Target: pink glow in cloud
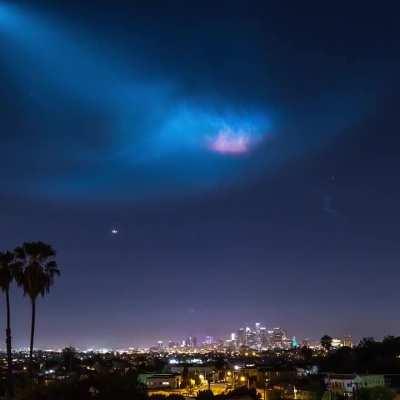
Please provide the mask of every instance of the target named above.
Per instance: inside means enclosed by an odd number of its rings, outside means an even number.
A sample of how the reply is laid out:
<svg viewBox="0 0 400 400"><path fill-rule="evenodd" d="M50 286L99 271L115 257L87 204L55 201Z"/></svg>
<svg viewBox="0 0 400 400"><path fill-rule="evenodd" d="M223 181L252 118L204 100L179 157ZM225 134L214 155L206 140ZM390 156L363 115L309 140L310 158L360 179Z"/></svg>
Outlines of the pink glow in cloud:
<svg viewBox="0 0 400 400"><path fill-rule="evenodd" d="M247 153L250 149L251 140L249 134L243 131L235 131L229 128L223 128L218 132L217 136L209 140L209 149L215 152L223 154L242 154Z"/></svg>

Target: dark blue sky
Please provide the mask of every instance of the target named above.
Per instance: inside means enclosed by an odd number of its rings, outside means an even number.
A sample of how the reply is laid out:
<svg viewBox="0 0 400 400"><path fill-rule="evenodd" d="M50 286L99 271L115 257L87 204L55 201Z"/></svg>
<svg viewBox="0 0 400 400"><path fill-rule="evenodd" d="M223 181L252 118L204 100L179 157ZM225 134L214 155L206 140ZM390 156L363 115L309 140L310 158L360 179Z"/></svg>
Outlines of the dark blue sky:
<svg viewBox="0 0 400 400"><path fill-rule="evenodd" d="M76 1L0 1L0 111L1 247L12 248L24 240L45 240L55 245L63 274L50 296L39 305L38 345L116 346L149 344L158 339L226 334L243 324L258 321L287 328L291 336L319 338L324 332L332 335L377 336L400 333L398 288L400 252L399 181L400 162L398 108L399 103L400 38L395 9L389 6L345 5L251 2L120 1L116 3L95 0L86 5ZM27 344L28 304L18 293L13 300L16 344ZM117 226L118 236L110 233Z"/></svg>

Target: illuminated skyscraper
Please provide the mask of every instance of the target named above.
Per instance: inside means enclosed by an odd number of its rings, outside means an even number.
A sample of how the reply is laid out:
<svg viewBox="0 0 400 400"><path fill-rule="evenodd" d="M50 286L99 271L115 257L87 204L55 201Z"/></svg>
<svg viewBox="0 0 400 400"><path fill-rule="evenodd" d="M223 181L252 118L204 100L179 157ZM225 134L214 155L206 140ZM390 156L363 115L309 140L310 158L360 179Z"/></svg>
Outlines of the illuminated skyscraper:
<svg viewBox="0 0 400 400"><path fill-rule="evenodd" d="M268 331L266 327L261 327L260 330L260 348L263 349L267 349L270 347Z"/></svg>
<svg viewBox="0 0 400 400"><path fill-rule="evenodd" d="M239 329L236 334L232 333L230 339L230 343L235 343L237 349L243 346L258 350L275 348L284 349L290 349L292 346L292 339L288 337L286 331L280 328L274 328L269 330L259 322L254 324L254 329L248 326L244 328Z"/></svg>
<svg viewBox="0 0 400 400"><path fill-rule="evenodd" d="M246 333L244 328L240 328L237 333L237 345L238 347L247 345L246 344Z"/></svg>
<svg viewBox="0 0 400 400"><path fill-rule="evenodd" d="M270 340L271 348L276 348L281 349L290 348L291 346L291 341L292 340L288 339L286 331L278 327L274 328L270 332Z"/></svg>
<svg viewBox="0 0 400 400"><path fill-rule="evenodd" d="M349 348L353 347L353 343L352 338L350 335L347 335L342 338L342 346L345 347L351 347Z"/></svg>
<svg viewBox="0 0 400 400"><path fill-rule="evenodd" d="M157 346L160 351L164 349L164 344L162 340L158 340L160 341L157 341Z"/></svg>
<svg viewBox="0 0 400 400"><path fill-rule="evenodd" d="M214 342L214 338L211 336L206 336L204 343L204 344L208 345L212 345Z"/></svg>
<svg viewBox="0 0 400 400"><path fill-rule="evenodd" d="M248 347L252 348L256 348L257 345L256 340L256 332L251 329L250 327L246 327L245 330L245 345Z"/></svg>
<svg viewBox="0 0 400 400"><path fill-rule="evenodd" d="M197 347L197 338L193 336L189 336L185 341L186 347L194 348Z"/></svg>
<svg viewBox="0 0 400 400"><path fill-rule="evenodd" d="M255 323L255 346L259 351L263 348L267 348L268 344L267 335L267 331L266 327L261 325L261 323Z"/></svg>

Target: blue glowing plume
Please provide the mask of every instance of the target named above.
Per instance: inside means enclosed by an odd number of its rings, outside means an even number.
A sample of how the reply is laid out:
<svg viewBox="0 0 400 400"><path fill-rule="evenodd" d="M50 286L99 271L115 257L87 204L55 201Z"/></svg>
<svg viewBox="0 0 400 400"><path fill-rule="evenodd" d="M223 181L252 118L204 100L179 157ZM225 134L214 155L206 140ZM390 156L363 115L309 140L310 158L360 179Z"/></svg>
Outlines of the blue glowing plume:
<svg viewBox="0 0 400 400"><path fill-rule="evenodd" d="M6 52L9 69L30 99L32 107L48 125L42 128L37 140L39 146L49 148L54 158L43 158L43 175L28 177L26 188L32 192L75 197L97 194L108 195L122 193L128 198L169 191L211 187L222 182L232 182L250 167L253 175L265 173L267 165L270 172L295 154L304 154L319 147L357 118L358 114L348 106L353 99L339 101L334 114L325 105L332 100L314 99L315 114L286 111L271 113L264 103L250 103L246 106L234 99L212 96L196 100L185 96L178 78L170 78L161 73L150 76L145 69L146 59L140 55L140 44L131 43L142 62L134 65L122 58L116 51L87 38L86 34L71 33L65 23L42 16L35 11L0 4L0 31L2 38L0 50ZM336 122L338 112L342 113L341 124ZM90 129L81 123L88 118ZM34 158L33 163L42 162ZM55 166L49 169L47 163Z"/></svg>

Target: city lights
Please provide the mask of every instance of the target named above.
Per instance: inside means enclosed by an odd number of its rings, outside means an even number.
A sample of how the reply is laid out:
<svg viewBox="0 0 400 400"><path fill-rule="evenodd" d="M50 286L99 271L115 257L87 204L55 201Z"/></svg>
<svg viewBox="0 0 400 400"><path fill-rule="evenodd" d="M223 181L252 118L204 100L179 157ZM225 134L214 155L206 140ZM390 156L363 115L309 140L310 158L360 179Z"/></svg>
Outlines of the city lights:
<svg viewBox="0 0 400 400"><path fill-rule="evenodd" d="M400 266L400 133L400 39L398 2L321 2L214 1L0 0L0 176L1 180L0 317L0 400L400 400L400 335L398 288Z"/></svg>

